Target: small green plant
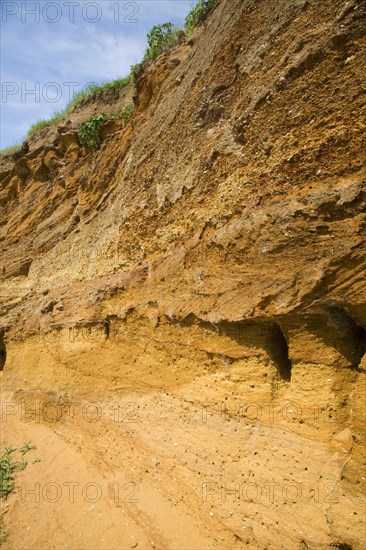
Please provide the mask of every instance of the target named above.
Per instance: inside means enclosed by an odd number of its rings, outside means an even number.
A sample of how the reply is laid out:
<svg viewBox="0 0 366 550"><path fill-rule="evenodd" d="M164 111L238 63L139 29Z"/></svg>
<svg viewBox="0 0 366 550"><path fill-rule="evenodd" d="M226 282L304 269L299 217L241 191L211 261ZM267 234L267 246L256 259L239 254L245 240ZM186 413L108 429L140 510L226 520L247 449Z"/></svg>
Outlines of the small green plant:
<svg viewBox="0 0 366 550"><path fill-rule="evenodd" d="M155 59L160 53L165 45L169 43L173 43L175 39L176 32L175 27L172 23L164 23L153 27L147 36L148 43L148 47L145 54L145 59Z"/></svg>
<svg viewBox="0 0 366 550"><path fill-rule="evenodd" d="M28 452L31 450L35 450L36 448L37 447L33 445L31 441L27 441L29 442L25 442L21 448L19 450L23 456Z"/></svg>
<svg viewBox="0 0 366 550"><path fill-rule="evenodd" d="M14 490L15 482L15 473L25 469L28 463L23 459L24 455L31 451L36 449L36 447L31 441L27 441L18 449L11 446L7 446L0 451L0 497L2 500L6 500L9 494ZM8 537L4 526L2 513L0 516L0 543L3 543L7 541ZM14 453L19 452L21 456L21 460L16 460ZM34 459L33 463L40 461L40 459Z"/></svg>
<svg viewBox="0 0 366 550"><path fill-rule="evenodd" d="M81 145L91 148L93 150L97 150L101 142L100 138L99 131L103 123L106 119L106 116L103 112L102 114L91 117L79 125L78 137Z"/></svg>
<svg viewBox="0 0 366 550"><path fill-rule="evenodd" d="M121 109L122 125L123 129L132 116L134 109L134 105L132 104L127 104Z"/></svg>
<svg viewBox="0 0 366 550"><path fill-rule="evenodd" d="M22 458L16 461L13 454L17 451L23 456L30 451L37 448L29 441L23 444L23 446L18 449L10 446L5 447L0 453L0 497L5 500L10 492L12 492L14 488L14 481L15 473L18 471L24 470L28 463Z"/></svg>
<svg viewBox="0 0 366 550"><path fill-rule="evenodd" d="M191 34L196 26L202 23L207 17L210 12L216 4L218 0L198 0L197 4L194 7L188 14L185 19L185 29L187 34Z"/></svg>

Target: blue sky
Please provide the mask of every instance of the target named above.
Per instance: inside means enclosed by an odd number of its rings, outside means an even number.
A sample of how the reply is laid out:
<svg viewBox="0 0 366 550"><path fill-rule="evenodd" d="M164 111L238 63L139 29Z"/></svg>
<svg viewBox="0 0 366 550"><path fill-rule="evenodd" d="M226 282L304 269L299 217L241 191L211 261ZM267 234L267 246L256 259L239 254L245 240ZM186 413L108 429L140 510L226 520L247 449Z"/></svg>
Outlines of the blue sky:
<svg viewBox="0 0 366 550"><path fill-rule="evenodd" d="M38 120L49 118L56 111L63 109L69 101L73 91L78 92L91 83L102 83L127 75L131 65L141 61L146 47L146 35L155 24L169 21L177 25L183 25L185 17L194 4L196 0L69 0L13 1L1 0L1 124L0 149L13 145L22 141L31 125Z"/></svg>

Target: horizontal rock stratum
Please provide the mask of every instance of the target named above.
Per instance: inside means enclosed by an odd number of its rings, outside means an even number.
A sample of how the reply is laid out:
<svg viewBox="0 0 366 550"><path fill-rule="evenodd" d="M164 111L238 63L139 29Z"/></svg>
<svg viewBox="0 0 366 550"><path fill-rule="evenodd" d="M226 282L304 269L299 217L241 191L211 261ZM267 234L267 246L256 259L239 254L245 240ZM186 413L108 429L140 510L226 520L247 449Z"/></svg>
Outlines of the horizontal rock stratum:
<svg viewBox="0 0 366 550"><path fill-rule="evenodd" d="M363 0L261 0L221 0L194 34L166 51L136 75L134 85L109 104L133 98L136 110L126 127L110 121L103 126L101 148L95 152L82 149L77 138L78 123L89 114L104 111L104 96L70 113L68 120L33 137L15 158L3 157L0 193L1 285L0 364L5 401L15 404L2 428L10 441L14 430L31 434L47 457L40 477L61 483L64 463L76 482L75 459L85 483L94 479L114 481L119 475L139 488L137 503L117 503L105 493L95 506L100 510L99 525L83 500L75 513L71 504L50 506L43 498L38 506L27 500L19 512L22 526L14 527L12 504L6 519L12 533L4 548L145 548L362 549L365 543L366 214L366 8ZM56 424L43 414L19 426L21 409L35 412L35 405L59 407L62 413ZM104 412L117 402L125 410L132 403L136 422L120 422ZM99 422L88 422L82 409L90 400L104 411ZM45 530L25 529L26 518L38 517ZM72 527L66 528L74 519L84 536L78 539ZM53 462L52 448L64 458Z"/></svg>

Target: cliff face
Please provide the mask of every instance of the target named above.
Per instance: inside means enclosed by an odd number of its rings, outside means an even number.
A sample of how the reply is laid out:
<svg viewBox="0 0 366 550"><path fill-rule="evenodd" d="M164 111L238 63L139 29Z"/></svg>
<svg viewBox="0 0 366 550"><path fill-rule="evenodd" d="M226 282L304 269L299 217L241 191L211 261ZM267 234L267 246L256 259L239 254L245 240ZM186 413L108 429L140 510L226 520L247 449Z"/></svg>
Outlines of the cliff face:
<svg viewBox="0 0 366 550"><path fill-rule="evenodd" d="M77 117L29 147L15 162L4 162L0 197L2 261L1 307L1 344L4 388L34 392L38 397L50 391L102 400L130 394L148 406L172 411L170 430L186 450L170 459L181 469L171 474L167 463L161 493L172 487L208 530L203 541L211 547L294 548L362 548L364 534L362 493L366 490L364 448L366 341L365 228L366 166L365 98L366 14L364 1L222 0L189 42L183 42L161 56L136 79L134 118L122 129L115 123L104 126L101 150L86 154L76 138ZM243 499L201 499L200 486L207 481L218 485L240 482L295 484L304 488L300 501L265 504ZM169 433L160 415L145 416L139 425L140 437L162 455L167 451L157 434ZM172 547L161 526L161 547ZM309 488L317 486L322 493L317 502ZM210 402L209 422L201 419ZM212 508L216 523L207 515Z"/></svg>

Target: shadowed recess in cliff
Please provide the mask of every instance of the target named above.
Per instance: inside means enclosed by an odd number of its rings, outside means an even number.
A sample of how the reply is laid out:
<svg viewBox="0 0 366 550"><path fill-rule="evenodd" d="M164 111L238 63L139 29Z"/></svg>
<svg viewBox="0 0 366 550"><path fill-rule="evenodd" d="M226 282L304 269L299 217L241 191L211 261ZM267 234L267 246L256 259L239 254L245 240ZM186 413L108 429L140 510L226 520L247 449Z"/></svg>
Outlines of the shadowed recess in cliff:
<svg viewBox="0 0 366 550"><path fill-rule="evenodd" d="M268 332L265 343L267 353L274 363L277 369L279 375L283 380L287 381L291 380L292 363L289 357L289 348L285 337L279 325L274 323L269 326L270 330Z"/></svg>
<svg viewBox="0 0 366 550"><path fill-rule="evenodd" d="M292 364L289 358L289 350L287 342L279 326L275 323L260 321L254 322L225 322L219 323L220 332L237 341L238 344L244 344L255 349L258 345L264 348L270 358L273 362L279 375L283 380L290 381Z"/></svg>
<svg viewBox="0 0 366 550"><path fill-rule="evenodd" d="M366 351L366 332L364 328L358 325L352 317L341 304L327 304L322 306L327 315L327 322L325 326L319 323L320 336L325 343L333 345L336 350L354 367L358 367Z"/></svg>
<svg viewBox="0 0 366 550"><path fill-rule="evenodd" d="M178 321L178 324L189 328L198 327L206 331L206 338L211 332L211 336L218 338L229 338L236 344L242 348L246 348L256 352L256 350L261 349L265 351L277 370L279 376L282 380L291 381L291 376L292 364L289 358L289 348L285 337L279 325L271 321L264 319L259 319L255 321L220 321L212 323L202 320L191 314L182 321ZM232 351L226 350L225 355L232 358L239 357ZM224 341L222 341L223 350L225 346Z"/></svg>
<svg viewBox="0 0 366 550"><path fill-rule="evenodd" d="M2 332L0 332L0 371L3 371L5 366L6 358L6 348L4 338L4 333Z"/></svg>
<svg viewBox="0 0 366 550"><path fill-rule="evenodd" d="M330 546L330 550L352 550L352 546L348 544L344 543L334 543Z"/></svg>

